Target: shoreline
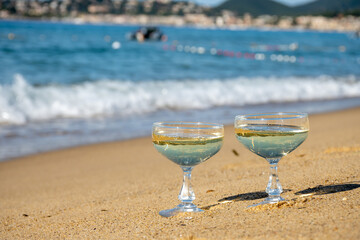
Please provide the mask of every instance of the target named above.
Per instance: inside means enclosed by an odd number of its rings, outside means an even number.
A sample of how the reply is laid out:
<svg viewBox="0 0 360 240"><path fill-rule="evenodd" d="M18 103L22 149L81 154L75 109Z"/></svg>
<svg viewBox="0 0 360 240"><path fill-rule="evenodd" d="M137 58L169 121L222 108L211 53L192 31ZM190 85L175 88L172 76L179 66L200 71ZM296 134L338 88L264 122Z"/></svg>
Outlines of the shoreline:
<svg viewBox="0 0 360 240"><path fill-rule="evenodd" d="M0 18L0 21L10 21L26 22L55 23L59 24L80 25L84 25L113 26L132 26L136 27L141 26L152 26L154 25L164 27L194 28L205 29L228 30L235 30L239 31L244 30L274 31L295 31L306 32L335 33L353 34L359 31L357 28L352 29L330 28L332 29L320 28L311 28L298 25L299 26L292 26L284 27L273 25L248 25L244 26L236 25L222 25L224 26L202 24L190 23L180 25L168 23L166 21L154 22L147 23L130 21L115 22L108 20L95 20L97 21L86 19L88 18L83 19L79 17L71 18L42 18L20 17L12 17L10 18Z"/></svg>
<svg viewBox="0 0 360 240"><path fill-rule="evenodd" d="M300 108L300 112L306 112L310 115L324 114L334 112L358 108L360 105L347 103L347 101L353 102L357 99L360 100L358 96L357 98L348 98L333 100L325 100L305 102L285 103L272 103L244 106L238 110L227 108L211 109L203 110L207 117L214 115L223 115L226 111L228 115L236 115L235 112L240 111L244 114L258 112L266 112L269 107L273 111L270 112L283 111L290 111L295 108L298 112L299 106L305 106L304 110ZM6 158L0 157L0 162L4 162L11 161L15 159L50 152L86 146L106 143L127 141L130 140L149 137L152 133L144 134L138 134L145 131L140 129L136 131L137 133L132 136L125 136L114 139L106 139L93 142L75 141L72 145L63 143L67 139L59 139L57 143L51 143L54 145L45 148L30 152L19 153L15 155L8 154ZM335 104L332 101L340 105L320 111L311 111L307 105L311 105L311 108L317 108L324 104ZM211 120L211 122L218 122L232 127L232 121ZM113 119L115 120L107 120L107 122L118 122L125 125L129 120ZM161 118L161 114L158 118L149 118L147 122L153 122ZM34 139L34 141L40 144L45 141L40 138L38 139ZM65 129L64 131L66 136L66 132L71 132L71 130ZM192 117L191 119L187 119L184 121L193 121ZM197 121L207 121L202 118ZM58 137L55 132L53 138ZM346 105L339 104L344 101ZM101 135L107 135L106 131ZM69 135L68 140L72 137L73 136ZM18 142L18 144L25 144L22 142ZM10 138L15 138L11 134ZM249 111L249 109L253 109L253 111ZM68 119L64 119L64 121L68 121ZM39 123L43 125L47 123ZM46 128L46 124L42 126ZM78 132L82 131L74 129ZM5 141L8 137L4 137ZM114 128L113 131L117 131ZM35 134L34 138L37 138ZM59 145L59 141L62 145ZM18 127L22 128L23 126ZM228 119L227 115L226 119ZM18 147L17 151L19 151Z"/></svg>
<svg viewBox="0 0 360 240"><path fill-rule="evenodd" d="M0 235L7 239L71 238L126 239L142 238L155 239L342 239L358 239L360 235L359 211L360 207L360 176L358 170L360 166L360 129L358 124L360 119L360 107L350 109L310 115L310 130L308 139L295 151L282 159L279 164L279 177L285 191L282 195L289 201L251 210L245 207L261 201L268 177L268 164L262 159L244 148L237 142L231 125L226 126L224 144L219 153L209 160L194 169L192 182L196 198L194 203L206 210L204 213L195 215L190 219L181 215L167 219L159 216L158 211L175 206L178 202L177 197L181 182L181 172L178 166L161 156L152 146L150 137L140 138L125 141L105 143L76 147L28 156L0 163L0 190L1 214Z"/></svg>

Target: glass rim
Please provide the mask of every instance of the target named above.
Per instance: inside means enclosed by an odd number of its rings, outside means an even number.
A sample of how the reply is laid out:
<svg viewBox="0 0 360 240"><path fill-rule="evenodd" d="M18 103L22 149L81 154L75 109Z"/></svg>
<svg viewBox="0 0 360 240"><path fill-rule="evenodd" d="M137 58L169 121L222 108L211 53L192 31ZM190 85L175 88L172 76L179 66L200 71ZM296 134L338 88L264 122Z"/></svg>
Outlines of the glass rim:
<svg viewBox="0 0 360 240"><path fill-rule="evenodd" d="M153 127L157 127L173 129L205 129L203 130L210 129L220 129L224 128L224 125L219 123L200 122L180 121L164 121L162 122L157 122L153 123Z"/></svg>
<svg viewBox="0 0 360 240"><path fill-rule="evenodd" d="M252 120L256 121L271 120L280 120L282 119L287 120L296 119L300 119L308 117L308 115L307 113L299 112L270 112L266 113L255 113L251 114L237 115L235 118L235 120ZM255 118L257 117L262 117L260 118ZM286 116L287 117L282 117L282 116Z"/></svg>

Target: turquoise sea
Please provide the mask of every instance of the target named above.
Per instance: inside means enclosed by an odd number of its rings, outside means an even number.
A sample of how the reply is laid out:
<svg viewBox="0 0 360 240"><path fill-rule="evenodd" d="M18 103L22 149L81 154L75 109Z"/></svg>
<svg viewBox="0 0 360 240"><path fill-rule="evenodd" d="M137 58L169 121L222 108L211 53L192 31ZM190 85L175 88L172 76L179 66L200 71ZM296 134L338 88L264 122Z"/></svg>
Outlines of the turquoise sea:
<svg viewBox="0 0 360 240"><path fill-rule="evenodd" d="M84 144L126 139L150 135L153 121L177 120L217 122L231 124L235 115L256 112L287 111L323 112L360 106L360 40L352 33L320 32L300 30L242 29L212 29L189 27L160 27L169 39L165 42L149 42L139 43L127 39L127 34L136 30L138 26L76 24L32 21L0 21L0 159L4 160L28 154Z"/></svg>

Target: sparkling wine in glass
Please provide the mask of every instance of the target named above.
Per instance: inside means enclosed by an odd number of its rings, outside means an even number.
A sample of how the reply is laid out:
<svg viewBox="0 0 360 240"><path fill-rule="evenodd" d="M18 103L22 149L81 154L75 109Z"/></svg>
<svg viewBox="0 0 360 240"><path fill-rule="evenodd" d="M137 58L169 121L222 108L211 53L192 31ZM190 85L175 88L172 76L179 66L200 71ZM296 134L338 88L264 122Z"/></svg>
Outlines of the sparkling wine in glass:
<svg viewBox="0 0 360 240"><path fill-rule="evenodd" d="M279 195L283 192L277 173L277 165L281 158L294 150L300 145L302 144L307 137L309 129L308 115L305 113L264 113L258 114L239 115L235 117L235 133L238 140L247 148L252 152L266 159L270 165L270 175L266 191L268 193L268 197L261 203L253 205L254 206L271 203L275 203L286 200Z"/></svg>
<svg viewBox="0 0 360 240"><path fill-rule="evenodd" d="M164 217L170 217L182 212L201 212L203 211L193 204L195 196L191 186L191 172L194 167L195 166L207 160L218 152L223 144L224 128L222 124L194 122L157 122L153 124L152 137L153 143L156 149L163 155L181 167L183 171L183 183L178 197L181 202L178 206L172 209L164 210L160 211L159 214Z"/></svg>

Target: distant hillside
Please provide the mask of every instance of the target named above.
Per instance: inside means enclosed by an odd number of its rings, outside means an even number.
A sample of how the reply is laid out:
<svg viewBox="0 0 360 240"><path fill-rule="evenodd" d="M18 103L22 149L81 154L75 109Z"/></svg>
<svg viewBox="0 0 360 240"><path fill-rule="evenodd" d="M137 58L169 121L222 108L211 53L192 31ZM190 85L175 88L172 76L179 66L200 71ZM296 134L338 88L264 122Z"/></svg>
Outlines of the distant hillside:
<svg viewBox="0 0 360 240"><path fill-rule="evenodd" d="M304 15L328 14L349 13L356 13L357 16L360 11L360 0L319 0L303 5L295 7L290 7L274 1L270 0L228 0L213 9L212 8L210 14L215 15L219 14L223 10L229 10L235 13L240 16L246 14L244 13L249 13L254 16L265 15L263 14L283 16Z"/></svg>
<svg viewBox="0 0 360 240"><path fill-rule="evenodd" d="M316 14L337 13L343 13L352 12L357 10L360 11L360 0L317 0L317 1L309 3L309 4L302 5L294 8L295 11L298 15L303 14Z"/></svg>
<svg viewBox="0 0 360 240"><path fill-rule="evenodd" d="M272 15L294 15L295 13L293 8L287 6L280 3L269 0L229 0L212 9L212 14L217 14L224 10L229 10L234 12L240 16L246 13L250 13L251 15L256 16L267 14Z"/></svg>

